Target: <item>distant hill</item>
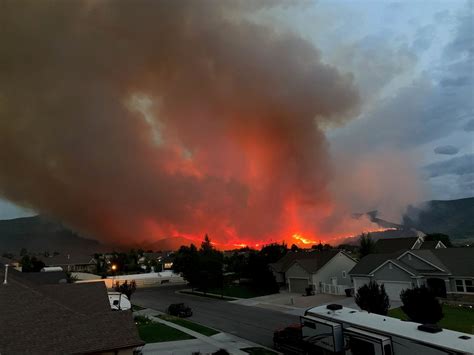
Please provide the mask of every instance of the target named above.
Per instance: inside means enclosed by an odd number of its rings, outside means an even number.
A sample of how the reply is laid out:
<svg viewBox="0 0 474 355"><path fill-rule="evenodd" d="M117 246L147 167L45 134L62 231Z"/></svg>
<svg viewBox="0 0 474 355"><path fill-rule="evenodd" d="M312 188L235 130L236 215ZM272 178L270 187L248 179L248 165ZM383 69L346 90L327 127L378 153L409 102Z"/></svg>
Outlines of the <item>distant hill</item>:
<svg viewBox="0 0 474 355"><path fill-rule="evenodd" d="M164 251L177 250L180 246L184 245L189 246L190 244L194 244L199 248L201 242L197 242L186 238L176 236L178 237L171 237L160 239L156 241L146 245L142 248L149 250L148 249L156 251Z"/></svg>
<svg viewBox="0 0 474 355"><path fill-rule="evenodd" d="M25 248L30 252L71 252L91 253L102 250L103 246L98 241L82 237L62 224L52 220L43 216L34 216L7 220L0 220L0 253L8 252L18 254L21 248Z"/></svg>
<svg viewBox="0 0 474 355"><path fill-rule="evenodd" d="M461 199L444 201L440 200L429 201L420 206L409 206L403 218L403 224L405 227L418 229L426 233L443 233L449 235L452 240L463 239L474 239L474 197Z"/></svg>

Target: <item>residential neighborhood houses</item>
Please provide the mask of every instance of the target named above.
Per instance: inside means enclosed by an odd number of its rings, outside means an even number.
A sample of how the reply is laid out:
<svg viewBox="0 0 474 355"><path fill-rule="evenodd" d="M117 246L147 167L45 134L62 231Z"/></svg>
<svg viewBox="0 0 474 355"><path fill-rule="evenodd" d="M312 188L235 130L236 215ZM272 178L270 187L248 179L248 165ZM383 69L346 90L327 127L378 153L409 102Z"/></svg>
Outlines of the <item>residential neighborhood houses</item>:
<svg viewBox="0 0 474 355"><path fill-rule="evenodd" d="M170 347L159 340L144 334L144 330L151 326L159 333L170 324L167 320L154 317L167 309L153 308L142 311L135 309L136 326L131 313L109 303L111 297L130 308L130 302L150 308L148 292L170 295L167 289L180 291L168 302L192 302L192 297L215 297L215 302L232 302L236 305L269 308L292 317L303 314L308 308L321 306L332 302L358 309L353 297L360 288L372 282L383 285L393 311L388 315L395 315L401 300L401 294L404 290L425 286L447 307L465 307L468 316L472 317L470 309L474 303L474 248L448 247L440 240L425 240L425 236L380 239L374 243L374 252L359 259L356 246L350 252L327 245L318 245L305 249L274 244L263 247L261 251L244 248L226 252L222 259L207 236L200 249L195 251L197 259L188 259L190 249L182 248L175 252L152 252L136 251L88 255L61 254L46 256L38 254L20 258L5 254L1 259L1 276L6 282L0 290L1 302L10 306L0 311L2 318L15 323L20 321L17 317L26 310L36 318L27 328L42 322L50 322L50 316L60 320L50 327L45 327L41 336L31 331L32 337L45 337L51 340L31 340L31 347L39 349L58 349L57 353L70 353L72 348L58 342L52 334L57 331L59 335L68 332L90 339L79 347L79 352L107 352L110 348L119 353L138 351L149 353ZM191 296L185 295L187 278L202 274L188 271L180 275L181 269L188 270L188 261L204 267L210 254L215 262L221 262L222 288L216 287L219 276L207 274L214 283L192 281L196 288ZM0 353L14 353L23 346L15 340L18 334L9 329L0 343ZM203 338L200 344L216 351L221 345L240 353L229 342ZM35 258L45 266L38 272L21 272L23 259L29 262ZM89 322L105 327L104 321L113 323L103 332L89 333L86 326ZM262 278L273 279L280 291L276 294L269 280L259 291ZM135 295L120 296L132 283L138 290ZM191 349L198 341L179 340L182 348ZM201 319L198 305L191 318ZM98 339L107 336L107 341L99 345ZM245 345L244 336L239 341L242 349ZM261 346L271 346L268 342L262 340ZM53 308L54 312L48 315L41 315ZM178 272L172 270L175 259ZM261 268L268 269L268 273L262 273ZM144 322L143 313L150 319ZM220 272L213 266L212 272ZM80 319L82 326L75 325Z"/></svg>
<svg viewBox="0 0 474 355"><path fill-rule="evenodd" d="M429 249L401 250L391 254L372 254L363 258L349 273L353 281L354 289L357 289L372 280L384 285L390 300L400 300L400 294L402 290L424 285L431 289L439 297L450 300L463 300L474 302L474 248L440 248L438 249Z"/></svg>

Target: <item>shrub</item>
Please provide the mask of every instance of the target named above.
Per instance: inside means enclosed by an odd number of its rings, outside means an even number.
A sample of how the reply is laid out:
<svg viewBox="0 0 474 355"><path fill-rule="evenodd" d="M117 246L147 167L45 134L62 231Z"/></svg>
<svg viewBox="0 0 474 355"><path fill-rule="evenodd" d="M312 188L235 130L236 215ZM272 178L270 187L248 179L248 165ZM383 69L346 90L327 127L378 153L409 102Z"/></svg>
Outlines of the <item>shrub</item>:
<svg viewBox="0 0 474 355"><path fill-rule="evenodd" d="M435 296L433 292L423 285L424 286L403 290L400 296L403 303L402 310L413 322L434 324L438 322L443 318L442 307L438 300Z"/></svg>
<svg viewBox="0 0 474 355"><path fill-rule="evenodd" d="M359 288L355 296L355 301L358 306L363 310L365 310L370 313L374 313L382 315L387 315L390 304L388 296L383 285L379 285L374 281L370 281L369 283Z"/></svg>

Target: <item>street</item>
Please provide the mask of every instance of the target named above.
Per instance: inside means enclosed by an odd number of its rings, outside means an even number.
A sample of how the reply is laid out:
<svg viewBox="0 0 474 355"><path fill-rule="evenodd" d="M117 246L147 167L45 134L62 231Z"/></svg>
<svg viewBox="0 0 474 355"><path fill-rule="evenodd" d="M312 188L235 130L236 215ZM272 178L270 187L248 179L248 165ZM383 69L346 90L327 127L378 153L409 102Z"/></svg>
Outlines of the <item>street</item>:
<svg viewBox="0 0 474 355"><path fill-rule="evenodd" d="M133 304L166 312L168 306L172 303L177 303L184 302L193 309L193 316L189 319L197 322L260 344L266 346L271 347L273 344L272 338L274 330L299 322L299 317L292 315L256 307L239 305L216 299L176 293L177 291L186 287L181 285L179 286L172 286L137 289L132 298Z"/></svg>

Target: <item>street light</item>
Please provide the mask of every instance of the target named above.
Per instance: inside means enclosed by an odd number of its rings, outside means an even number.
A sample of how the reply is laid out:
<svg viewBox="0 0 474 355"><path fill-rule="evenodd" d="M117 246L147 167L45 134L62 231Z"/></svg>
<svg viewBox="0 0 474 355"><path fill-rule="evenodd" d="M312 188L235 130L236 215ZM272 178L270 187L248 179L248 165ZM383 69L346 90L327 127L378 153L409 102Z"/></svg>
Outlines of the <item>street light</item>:
<svg viewBox="0 0 474 355"><path fill-rule="evenodd" d="M112 264L111 268L113 272L112 287L113 289L115 286L115 278L117 267L117 265L116 264Z"/></svg>

